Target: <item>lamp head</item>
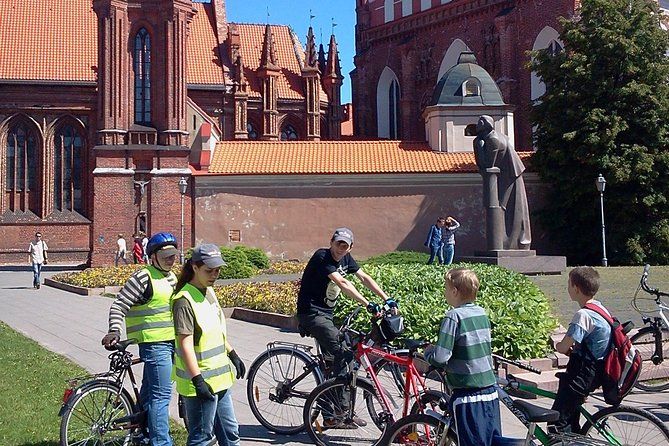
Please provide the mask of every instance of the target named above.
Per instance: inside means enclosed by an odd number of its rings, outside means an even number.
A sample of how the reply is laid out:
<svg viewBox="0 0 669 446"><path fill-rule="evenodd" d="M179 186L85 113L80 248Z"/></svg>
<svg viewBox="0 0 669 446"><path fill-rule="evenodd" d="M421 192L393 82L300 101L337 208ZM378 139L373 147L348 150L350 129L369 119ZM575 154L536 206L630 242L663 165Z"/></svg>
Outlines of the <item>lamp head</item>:
<svg viewBox="0 0 669 446"><path fill-rule="evenodd" d="M596 180L596 184L597 190L601 193L603 193L605 189L606 185L606 180L600 173Z"/></svg>
<svg viewBox="0 0 669 446"><path fill-rule="evenodd" d="M181 195L185 195L187 190L188 184L188 183L185 177L181 177L178 183Z"/></svg>

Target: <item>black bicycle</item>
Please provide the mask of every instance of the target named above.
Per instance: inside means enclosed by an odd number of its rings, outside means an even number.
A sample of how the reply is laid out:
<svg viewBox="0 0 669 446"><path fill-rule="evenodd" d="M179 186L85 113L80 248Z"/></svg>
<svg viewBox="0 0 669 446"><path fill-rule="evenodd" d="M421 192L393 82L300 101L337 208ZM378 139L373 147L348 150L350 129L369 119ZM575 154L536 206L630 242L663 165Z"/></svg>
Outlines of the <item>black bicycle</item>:
<svg viewBox="0 0 669 446"><path fill-rule="evenodd" d="M116 446L149 445L146 418L146 412L142 408L139 389L132 367L142 362L141 358L135 358L131 352L127 351L127 347L137 341L131 340L118 341L112 348L117 349L109 355L110 363L109 370L105 372L71 379L63 395L63 401L59 414L61 418L60 435L60 446L74 446L95 445ZM188 426L182 399L180 395L179 400L179 415L184 421L184 425ZM133 393L132 395L123 385L127 376L130 381Z"/></svg>
<svg viewBox="0 0 669 446"><path fill-rule="evenodd" d="M664 362L669 356L669 320L663 310L669 310L669 306L661 299L669 297L669 293L663 292L658 289L650 287L647 282L651 265L645 265L640 282L632 301L633 308L641 314L645 327L640 329L630 340L640 353L643 361L640 376L634 386L645 391L660 391L669 389L669 361ZM640 289L654 297L652 299L656 308L649 310L640 308L639 301L645 299L638 296ZM646 314L657 312L657 316L651 317Z"/></svg>

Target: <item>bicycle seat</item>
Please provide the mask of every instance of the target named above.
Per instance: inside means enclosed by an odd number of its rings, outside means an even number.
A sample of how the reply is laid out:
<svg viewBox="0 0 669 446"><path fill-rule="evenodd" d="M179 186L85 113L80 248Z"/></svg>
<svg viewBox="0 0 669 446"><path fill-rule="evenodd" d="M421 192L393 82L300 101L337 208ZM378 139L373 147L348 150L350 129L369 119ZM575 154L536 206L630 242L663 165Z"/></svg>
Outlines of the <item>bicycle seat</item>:
<svg viewBox="0 0 669 446"><path fill-rule="evenodd" d="M548 409L535 405L523 400L514 400L513 405L523 413L529 422L553 422L558 420L560 413L554 410Z"/></svg>
<svg viewBox="0 0 669 446"><path fill-rule="evenodd" d="M401 342L405 348L406 348L412 353L416 352L417 350L426 346L430 344L430 343L426 341L422 341L411 339L402 339Z"/></svg>
<svg viewBox="0 0 669 446"><path fill-rule="evenodd" d="M126 350L129 345L136 344L137 342L136 340L132 339L128 339L120 341L113 345L111 349L114 349L120 352L124 352Z"/></svg>

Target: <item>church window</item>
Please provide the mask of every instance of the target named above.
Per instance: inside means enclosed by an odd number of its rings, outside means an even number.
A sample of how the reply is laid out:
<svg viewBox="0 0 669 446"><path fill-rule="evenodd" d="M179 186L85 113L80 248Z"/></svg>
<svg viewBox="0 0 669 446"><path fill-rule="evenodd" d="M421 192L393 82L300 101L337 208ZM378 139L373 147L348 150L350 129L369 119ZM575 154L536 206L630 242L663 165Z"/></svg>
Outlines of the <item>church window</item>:
<svg viewBox="0 0 669 446"><path fill-rule="evenodd" d="M9 196L7 211L15 212L31 210L36 211L38 199L37 181L38 173L38 138L34 130L29 127L25 122L19 122L10 128L7 136L6 159L6 190Z"/></svg>
<svg viewBox="0 0 669 446"><path fill-rule="evenodd" d="M384 0L384 22L386 23L394 20L394 0Z"/></svg>
<svg viewBox="0 0 669 446"><path fill-rule="evenodd" d="M82 135L71 125L64 125L56 132L54 143L54 209L61 211L75 211L83 214L83 196L82 192L83 174L83 151L84 141Z"/></svg>
<svg viewBox="0 0 669 446"><path fill-rule="evenodd" d="M469 78L471 79L466 80L462 88L464 97L469 97L480 96L480 85L478 80L474 78Z"/></svg>
<svg viewBox="0 0 669 446"><path fill-rule="evenodd" d="M142 28L137 33L134 40L134 102L135 114L134 121L139 124L146 125L151 125L151 46L150 37L146 29Z"/></svg>
<svg viewBox="0 0 669 446"><path fill-rule="evenodd" d="M258 132L255 127L252 123L248 122L247 127L248 139L253 140L257 140L258 138Z"/></svg>
<svg viewBox="0 0 669 446"><path fill-rule="evenodd" d="M563 48L561 44L555 40L552 40L549 44L547 48L548 53L552 56L555 56L561 52L562 52Z"/></svg>
<svg viewBox="0 0 669 446"><path fill-rule="evenodd" d="M421 11L423 11L429 9L431 6L432 0L421 0Z"/></svg>
<svg viewBox="0 0 669 446"><path fill-rule="evenodd" d="M297 132L293 126L289 124L288 124L284 126L283 126L280 133L280 140L283 141L290 141L297 140L298 138Z"/></svg>
<svg viewBox="0 0 669 446"><path fill-rule="evenodd" d="M398 80L393 80L390 84L388 92L388 106L389 128L389 139L399 139L398 120L399 122L399 104L400 94Z"/></svg>

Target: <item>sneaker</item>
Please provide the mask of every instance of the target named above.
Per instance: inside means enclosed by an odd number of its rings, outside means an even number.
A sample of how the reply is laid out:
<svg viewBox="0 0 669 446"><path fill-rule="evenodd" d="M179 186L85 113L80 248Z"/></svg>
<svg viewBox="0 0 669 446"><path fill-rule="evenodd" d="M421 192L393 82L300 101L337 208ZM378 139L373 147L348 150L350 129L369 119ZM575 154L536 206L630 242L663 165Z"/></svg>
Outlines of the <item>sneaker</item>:
<svg viewBox="0 0 669 446"><path fill-rule="evenodd" d="M358 425L353 421L347 423L343 420L334 418L330 419L323 419L323 429L357 429Z"/></svg>
<svg viewBox="0 0 669 446"><path fill-rule="evenodd" d="M36 289L40 289L41 284L37 284L36 287Z"/></svg>

